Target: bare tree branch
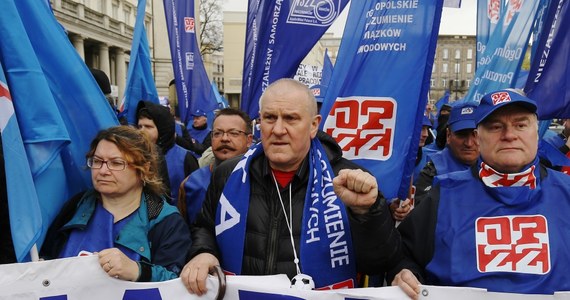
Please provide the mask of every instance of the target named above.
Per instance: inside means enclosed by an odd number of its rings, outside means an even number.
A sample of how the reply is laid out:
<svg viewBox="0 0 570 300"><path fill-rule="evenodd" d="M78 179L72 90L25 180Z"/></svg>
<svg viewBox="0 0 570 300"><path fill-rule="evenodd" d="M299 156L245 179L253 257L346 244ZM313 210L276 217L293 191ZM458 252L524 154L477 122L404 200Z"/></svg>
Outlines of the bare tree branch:
<svg viewBox="0 0 570 300"><path fill-rule="evenodd" d="M223 27L222 23L223 15L221 4L221 0L200 0L200 32L199 37L201 46L200 51L202 55L209 54L223 50Z"/></svg>

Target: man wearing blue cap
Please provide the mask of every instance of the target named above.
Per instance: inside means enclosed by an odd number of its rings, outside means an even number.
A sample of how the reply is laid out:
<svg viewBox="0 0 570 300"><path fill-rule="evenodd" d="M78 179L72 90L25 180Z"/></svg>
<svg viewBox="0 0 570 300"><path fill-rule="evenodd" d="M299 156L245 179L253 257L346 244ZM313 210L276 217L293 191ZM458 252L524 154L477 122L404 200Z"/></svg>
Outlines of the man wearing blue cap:
<svg viewBox="0 0 570 300"><path fill-rule="evenodd" d="M463 103L454 105L451 111L447 125L446 132L446 147L441 151L429 155L427 164L421 172L416 182L416 186L415 203L418 204L431 188L434 176L467 169L478 159L479 151L475 133L476 124L475 119L475 106Z"/></svg>
<svg viewBox="0 0 570 300"><path fill-rule="evenodd" d="M205 111L198 109L192 113L193 119L192 126L188 128L191 138L191 145L189 145L189 150L192 150L195 154L201 155L205 150L211 146L211 128L208 127L207 119L207 115Z"/></svg>
<svg viewBox="0 0 570 300"><path fill-rule="evenodd" d="M485 288L490 291L537 294L551 294L557 291L570 291L570 282L566 268L570 264L568 218L570 211L570 178L565 174L546 168L540 164L537 154L538 146L538 128L536 102L512 90L501 90L485 95L476 111L477 135L481 157L470 169L437 176L429 194L402 223L399 228L406 256L394 271L400 270L391 284L400 286L410 297L417 298L420 290L419 283L435 285L476 287Z"/></svg>

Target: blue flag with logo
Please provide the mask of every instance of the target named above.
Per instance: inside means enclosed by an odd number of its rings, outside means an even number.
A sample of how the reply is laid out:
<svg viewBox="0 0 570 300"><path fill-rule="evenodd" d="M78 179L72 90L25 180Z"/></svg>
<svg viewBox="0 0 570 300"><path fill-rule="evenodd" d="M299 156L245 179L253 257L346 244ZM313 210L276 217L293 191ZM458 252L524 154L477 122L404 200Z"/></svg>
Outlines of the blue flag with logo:
<svg viewBox="0 0 570 300"><path fill-rule="evenodd" d="M152 73L150 52L144 24L146 0L139 0L137 8L137 16L134 29L133 40L131 48L131 59L128 67L127 78L124 95L124 100L121 106L121 115L126 115L129 124L137 124L136 115L137 104L141 101L150 101L154 103L159 104L158 94Z"/></svg>
<svg viewBox="0 0 570 300"><path fill-rule="evenodd" d="M262 93L269 84L281 78L288 77L292 78L302 60L333 22L347 4L348 0L316 0L307 2L298 0L249 0L248 11L243 73L241 109L255 119L259 113L258 101Z"/></svg>
<svg viewBox="0 0 570 300"><path fill-rule="evenodd" d="M394 2L374 0L352 2L334 71L321 111L325 119L321 126L323 130L336 139L343 151L343 156L367 167L378 179L381 191L388 198L398 197L405 199L408 195L408 190L420 139L421 126L425 110L442 8L442 0L411 2L406 6L394 6Z"/></svg>
<svg viewBox="0 0 570 300"><path fill-rule="evenodd" d="M484 1L477 1L477 5L476 48L476 62L479 62L479 60L482 56L485 49L490 36L493 32L499 21L501 13L504 9L505 5L505 0L488 0ZM476 67L478 67L478 63Z"/></svg>
<svg viewBox="0 0 570 300"><path fill-rule="evenodd" d="M530 98L535 99L538 103L538 114L540 119L561 118L570 118L570 37L569 33L570 19L566 19L569 8L568 1L556 0L551 2L549 10L537 48L536 55L532 62L530 71L526 85L525 90Z"/></svg>
<svg viewBox="0 0 570 300"><path fill-rule="evenodd" d="M170 48L174 72L179 114L182 122L188 125L192 120L192 113L199 110L209 113L217 108L217 101L206 72L200 52L196 35L194 0L164 0L167 27L169 35Z"/></svg>
<svg viewBox="0 0 570 300"><path fill-rule="evenodd" d="M538 1L510 1L502 12L497 26L490 37L483 53L477 63L478 67L472 84L465 98L467 102L479 103L482 96L489 92L504 88L513 87L516 82L519 70L527 47L530 34L540 2L545 0Z"/></svg>
<svg viewBox="0 0 570 300"><path fill-rule="evenodd" d="M26 0L0 0L3 16L0 20L0 61L4 69L25 150L25 154L34 183L33 187L17 183L12 187L20 196L9 196L11 229L18 261L24 261L29 259L28 253L33 245L41 246L49 225L60 209L64 202L74 194L89 187L91 183L90 174L85 165L85 154L88 150L90 142L99 130L118 124L115 114L87 67L69 41L68 37L53 15L50 9L42 1ZM28 203L33 199L23 199L24 195L35 188L37 204ZM13 175L8 173L7 178Z"/></svg>

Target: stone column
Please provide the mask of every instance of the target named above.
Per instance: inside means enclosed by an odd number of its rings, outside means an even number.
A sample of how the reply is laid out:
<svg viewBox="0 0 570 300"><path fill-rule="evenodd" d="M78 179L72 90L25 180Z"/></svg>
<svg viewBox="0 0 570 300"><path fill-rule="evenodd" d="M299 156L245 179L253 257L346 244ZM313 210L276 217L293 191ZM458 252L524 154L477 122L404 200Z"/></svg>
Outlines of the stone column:
<svg viewBox="0 0 570 300"><path fill-rule="evenodd" d="M84 42L84 38L81 35L77 34L73 34L71 39L74 46L74 47L84 62L85 60Z"/></svg>
<svg viewBox="0 0 570 300"><path fill-rule="evenodd" d="M116 54L116 63L117 85L119 90L118 93L119 103L123 97L126 83L126 78L127 74L126 69L126 65L125 54L124 49L118 48L115 50Z"/></svg>
<svg viewBox="0 0 570 300"><path fill-rule="evenodd" d="M99 68L106 74L110 77L110 67L109 52L109 48L107 44L105 43L100 43L99 46L99 57L100 63Z"/></svg>

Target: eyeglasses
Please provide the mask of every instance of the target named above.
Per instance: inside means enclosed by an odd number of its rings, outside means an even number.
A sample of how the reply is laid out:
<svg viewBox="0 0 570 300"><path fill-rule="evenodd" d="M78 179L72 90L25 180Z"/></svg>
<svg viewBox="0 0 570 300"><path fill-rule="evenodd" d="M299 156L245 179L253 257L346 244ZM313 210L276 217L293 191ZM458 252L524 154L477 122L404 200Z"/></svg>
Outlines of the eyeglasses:
<svg viewBox="0 0 570 300"><path fill-rule="evenodd" d="M233 129L228 131L218 130L212 131L212 137L216 139L222 138L224 134L226 134L231 138L236 138L243 134L245 135L249 134L246 132L241 130Z"/></svg>
<svg viewBox="0 0 570 300"><path fill-rule="evenodd" d="M121 171L125 169L128 163L122 160L113 160L107 161L92 157L87 159L87 166L92 169L101 169L104 163L105 164L106 164L108 169L110 170L117 171Z"/></svg>

